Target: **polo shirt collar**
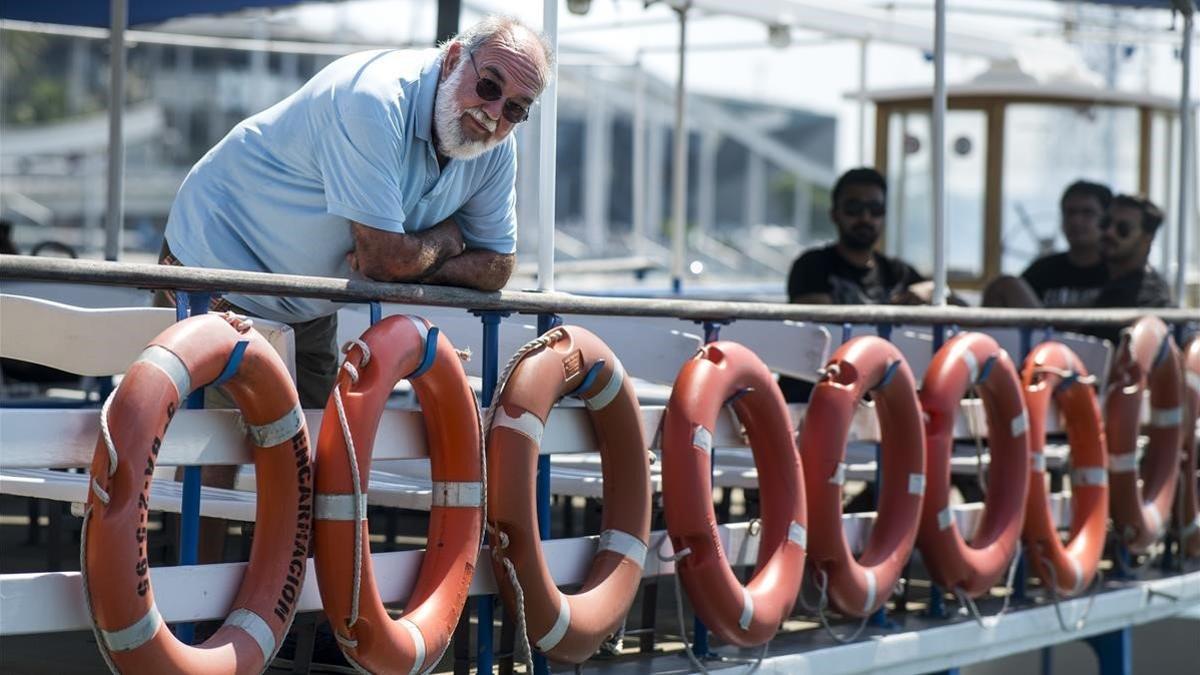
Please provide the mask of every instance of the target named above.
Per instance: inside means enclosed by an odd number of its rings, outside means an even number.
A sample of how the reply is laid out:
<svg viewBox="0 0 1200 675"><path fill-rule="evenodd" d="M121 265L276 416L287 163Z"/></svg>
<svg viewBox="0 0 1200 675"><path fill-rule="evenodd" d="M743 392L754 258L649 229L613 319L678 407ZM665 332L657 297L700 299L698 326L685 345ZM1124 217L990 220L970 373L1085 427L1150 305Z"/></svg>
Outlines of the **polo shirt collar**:
<svg viewBox="0 0 1200 675"><path fill-rule="evenodd" d="M425 142L432 142L432 123L434 112L435 97L438 87L443 61L443 53L439 50L436 54L422 69L419 80L419 85L416 104L417 108L415 135Z"/></svg>

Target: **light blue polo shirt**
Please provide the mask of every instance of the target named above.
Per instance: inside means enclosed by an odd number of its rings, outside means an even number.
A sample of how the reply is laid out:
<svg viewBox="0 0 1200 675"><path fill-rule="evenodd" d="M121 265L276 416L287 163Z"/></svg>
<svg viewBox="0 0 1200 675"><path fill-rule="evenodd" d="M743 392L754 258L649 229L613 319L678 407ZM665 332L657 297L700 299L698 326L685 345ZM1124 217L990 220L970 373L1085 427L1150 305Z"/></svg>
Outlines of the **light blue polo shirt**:
<svg viewBox="0 0 1200 675"><path fill-rule="evenodd" d="M443 56L437 49L368 51L342 57L325 68L294 94L237 125L193 167L181 187L169 215L165 236L177 259L189 266L346 278L354 276L345 259L354 246L349 220L390 232L418 232L453 216L461 227L467 246L509 254L515 252L516 227L515 200L516 152L513 136L474 160L452 160L441 170L432 141L433 108ZM326 300L230 294L229 301L268 319L292 322L304 321L334 313L341 304Z"/></svg>

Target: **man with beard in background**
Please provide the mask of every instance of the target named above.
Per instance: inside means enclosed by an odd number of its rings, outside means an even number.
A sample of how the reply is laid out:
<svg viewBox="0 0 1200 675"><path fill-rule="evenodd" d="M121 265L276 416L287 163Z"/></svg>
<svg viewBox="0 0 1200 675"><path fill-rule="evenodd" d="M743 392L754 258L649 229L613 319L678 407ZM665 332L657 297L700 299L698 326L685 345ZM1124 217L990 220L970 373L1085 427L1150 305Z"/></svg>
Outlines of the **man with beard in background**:
<svg viewBox="0 0 1200 675"><path fill-rule="evenodd" d="M874 250L885 223L887 183L883 176L875 169L863 167L846 171L833 186L830 216L837 229L839 239L833 244L808 250L801 254L793 264L788 278L788 294L790 302L808 304L916 304L928 301L925 279L909 264L897 258L890 258Z"/></svg>
<svg viewBox="0 0 1200 675"><path fill-rule="evenodd" d="M504 287L514 266L516 233L515 200L516 152L512 130L524 120L550 77L553 55L546 39L513 17L490 16L437 49L368 51L349 55L331 63L291 96L240 123L195 165L183 183L169 215L161 263L316 276L452 285L491 291ZM298 388L303 407L323 407L337 372L336 312L340 305L328 300L231 294L213 302L214 311L228 310L291 324L295 331Z"/></svg>

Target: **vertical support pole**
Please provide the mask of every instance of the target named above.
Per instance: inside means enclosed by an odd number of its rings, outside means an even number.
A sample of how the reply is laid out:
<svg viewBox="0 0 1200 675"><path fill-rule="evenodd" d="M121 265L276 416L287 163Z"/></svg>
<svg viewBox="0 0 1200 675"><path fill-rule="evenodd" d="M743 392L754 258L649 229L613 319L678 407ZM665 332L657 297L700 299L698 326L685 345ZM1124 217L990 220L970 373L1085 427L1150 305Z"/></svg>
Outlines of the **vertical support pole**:
<svg viewBox="0 0 1200 675"><path fill-rule="evenodd" d="M1087 637L1086 641L1098 657L1100 675L1129 675L1133 672L1132 663L1132 648L1131 629L1127 627L1113 632Z"/></svg>
<svg viewBox="0 0 1200 675"><path fill-rule="evenodd" d="M370 325L374 326L376 324L382 319L382 312L381 303L378 301L373 301L369 303Z"/></svg>
<svg viewBox="0 0 1200 675"><path fill-rule="evenodd" d="M678 69L676 87L673 174L672 217L672 252L671 269L673 294L681 293L686 253L687 181L688 164L687 159L688 132L686 126L686 90L685 75L686 53L686 31L688 6L676 9L679 21Z"/></svg>
<svg viewBox="0 0 1200 675"><path fill-rule="evenodd" d="M930 598L927 612L928 616L939 618L947 618L947 613L944 604L942 589L937 584L931 584L930 589ZM936 324L932 326L932 349L934 356L941 349L945 341L945 326L941 324Z"/></svg>
<svg viewBox="0 0 1200 675"><path fill-rule="evenodd" d="M882 486L883 475L883 460L880 443L875 443L875 450L874 502L874 507L877 513L879 505L878 501ZM872 626L884 628L891 628L895 625L887 618L886 604L870 616L869 622ZM883 323L877 325L876 329L878 337L890 341L893 328L891 324ZM906 563L905 570L908 567Z"/></svg>
<svg viewBox="0 0 1200 675"><path fill-rule="evenodd" d="M179 565L192 565L197 564L200 514L201 468L196 466L184 467L183 491L180 520ZM207 293L181 293L176 294L176 316L178 320L207 313L210 297ZM191 644L194 636L194 624L184 623L176 626L176 637L186 644ZM187 401L187 407L191 409L204 409L204 388L198 388L190 394Z"/></svg>
<svg viewBox="0 0 1200 675"><path fill-rule="evenodd" d="M632 230L631 235L633 256L645 256L646 218L646 151L647 147L646 130L646 76L641 64L641 52L639 51L634 63L633 73L634 83L632 138Z"/></svg>
<svg viewBox="0 0 1200 675"><path fill-rule="evenodd" d="M852 336L852 324L848 323L842 323L841 343L844 344L850 340Z"/></svg>
<svg viewBox="0 0 1200 675"><path fill-rule="evenodd" d="M551 514L550 510L551 496L551 483L550 479L551 465L549 455L540 453L537 464L536 487L536 499L539 534L540 539L546 540L551 538ZM562 324L561 318L553 314L538 315L537 328L540 335ZM535 675L548 675L549 670L545 655L534 653L532 657Z"/></svg>
<svg viewBox="0 0 1200 675"><path fill-rule="evenodd" d="M1016 565L1012 593L1014 598L1018 600L1025 600L1027 596L1027 585L1028 577L1027 560L1023 553L1017 553L1021 556ZM1019 330L1019 360L1017 364L1018 368L1022 368L1032 349L1032 326L1022 326ZM1045 340L1049 340L1053 330L1047 326Z"/></svg>
<svg viewBox="0 0 1200 675"><path fill-rule="evenodd" d="M934 286L932 304L943 307L946 303L947 291L947 247L945 227L946 221L945 177L945 124L947 104L945 62L946 27L946 0L935 0L934 82L933 109L931 124L932 192L933 196L934 262L933 278Z"/></svg>
<svg viewBox="0 0 1200 675"><path fill-rule="evenodd" d="M1186 273L1190 258L1188 252L1189 245L1188 234L1195 226L1189 227L1195 208L1192 202L1195 184L1195 163L1194 118L1191 101L1192 47L1194 24L1194 11L1193 2L1175 2L1185 16L1181 51L1182 67L1182 77L1180 107L1180 184L1178 214L1177 264L1173 286L1178 307L1186 307Z"/></svg>
<svg viewBox="0 0 1200 675"><path fill-rule="evenodd" d="M716 654L711 651L709 640L709 631L700 618L694 616L692 652L698 659L703 660L714 658ZM721 326L729 322L718 320L706 320L702 322L705 343L709 344L719 340ZM711 493L712 478L710 472L710 480L709 484Z"/></svg>
<svg viewBox="0 0 1200 675"><path fill-rule="evenodd" d="M555 287L554 272L555 244L556 172L557 139L556 135L558 70L557 61L552 66L550 78L540 99L541 103L538 107L540 160L538 169L540 186L539 192L538 281L538 291L553 291ZM558 53L558 0L543 0L543 32L548 38L554 53Z"/></svg>
<svg viewBox="0 0 1200 675"><path fill-rule="evenodd" d="M118 261L122 248L124 211L123 194L125 155L123 124L125 101L126 54L125 31L128 19L128 0L110 0L110 36L109 40L110 62L108 164L105 260Z"/></svg>
<svg viewBox="0 0 1200 675"><path fill-rule="evenodd" d="M501 320L507 313L495 311L480 311L474 313L480 317L483 325L483 343L481 405L486 408L492 403L498 378L499 325ZM493 668L493 616L494 596L489 595L478 598L477 615L478 620L476 650L476 661L477 673L491 673Z"/></svg>
<svg viewBox="0 0 1200 675"><path fill-rule="evenodd" d="M859 43L858 99L857 119L858 131L858 164L864 167L867 163L866 143L867 139L866 124L867 88L868 48L869 40L860 38ZM885 171L887 167L880 167L879 171Z"/></svg>

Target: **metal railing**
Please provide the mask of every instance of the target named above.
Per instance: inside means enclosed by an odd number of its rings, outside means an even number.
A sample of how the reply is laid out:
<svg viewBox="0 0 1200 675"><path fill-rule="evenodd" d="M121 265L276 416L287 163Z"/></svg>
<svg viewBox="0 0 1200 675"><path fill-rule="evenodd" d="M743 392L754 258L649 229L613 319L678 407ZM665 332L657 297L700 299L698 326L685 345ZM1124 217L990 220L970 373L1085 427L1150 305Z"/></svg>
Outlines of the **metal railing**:
<svg viewBox="0 0 1200 675"><path fill-rule="evenodd" d="M560 292L503 291L487 293L462 288L155 265L0 255L0 279L40 280L219 293L309 297L352 303L375 301L531 314L591 314L621 316L650 316L715 321L743 319L784 320L831 323L900 324L949 324L965 327L1038 326L1052 324L1061 327L1129 325L1142 316L1152 315L1172 324L1200 322L1200 308L1022 309L872 305L853 306L812 305L754 302L583 296Z"/></svg>

